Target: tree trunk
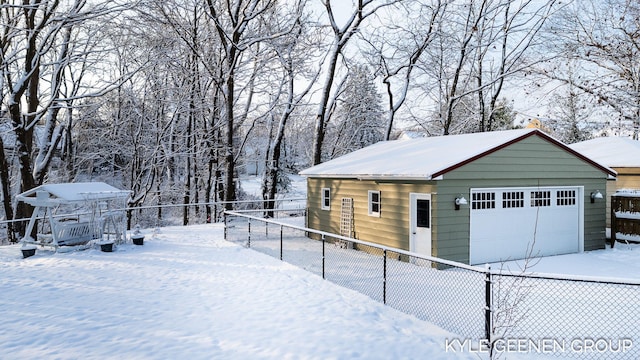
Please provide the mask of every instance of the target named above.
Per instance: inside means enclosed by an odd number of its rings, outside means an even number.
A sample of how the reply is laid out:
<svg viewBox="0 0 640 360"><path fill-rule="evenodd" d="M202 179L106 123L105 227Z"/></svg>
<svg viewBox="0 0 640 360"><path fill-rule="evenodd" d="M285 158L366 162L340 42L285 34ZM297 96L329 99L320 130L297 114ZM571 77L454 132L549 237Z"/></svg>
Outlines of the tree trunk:
<svg viewBox="0 0 640 360"><path fill-rule="evenodd" d="M183 199L183 225L188 225L189 221L189 209L191 186L192 171L191 162L191 146L193 118L193 114L190 114L188 121L186 139L187 157L186 155L185 174L184 194Z"/></svg>
<svg viewBox="0 0 640 360"><path fill-rule="evenodd" d="M9 166L6 157L4 149L5 149L2 137L0 137L0 184L2 188L3 207L5 215L5 219L8 220L13 219L13 209L11 203L10 183L9 174ZM7 222L7 237L10 242L16 242L14 231L14 222Z"/></svg>
<svg viewBox="0 0 640 360"><path fill-rule="evenodd" d="M234 179L235 175L234 139L234 116L233 112L234 104L234 94L235 88L233 75L233 71L228 77L226 83L226 135L225 168L225 179L224 192L225 210L233 210L233 204L236 200L236 188Z"/></svg>
<svg viewBox="0 0 640 360"><path fill-rule="evenodd" d="M16 138L16 150L18 157L20 172L20 193L29 190L35 187L35 183L31 169L31 158L30 158L33 133L32 128L26 130L22 122L22 116L19 105L15 103L9 106L10 113L15 130ZM23 202L17 202L15 216L17 219L30 218L33 208L29 205ZM19 221L16 225L16 229L21 237L25 236L26 224Z"/></svg>

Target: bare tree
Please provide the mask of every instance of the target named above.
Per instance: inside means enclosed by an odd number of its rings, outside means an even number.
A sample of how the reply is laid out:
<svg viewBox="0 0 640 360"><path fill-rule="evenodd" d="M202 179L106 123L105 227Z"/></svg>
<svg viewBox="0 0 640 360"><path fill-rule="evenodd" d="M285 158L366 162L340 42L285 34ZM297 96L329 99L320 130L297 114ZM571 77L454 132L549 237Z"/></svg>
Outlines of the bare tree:
<svg viewBox="0 0 640 360"><path fill-rule="evenodd" d="M423 56L417 60L412 93L428 99L433 108L430 112L433 119L426 127L430 133L441 134L474 131L490 131L496 129L496 115L504 111L497 106L505 103L498 100L504 97L503 90L506 82L523 75L534 65L548 58L538 53L542 30L550 17L558 8L555 0L515 2L511 0L466 0L466 1L447 3L446 10L433 20L433 37Z"/></svg>
<svg viewBox="0 0 640 360"><path fill-rule="evenodd" d="M145 20L145 27L155 31L138 34L155 50L154 66L144 76L157 77L154 87L155 101L162 110L155 118L162 119L156 128L157 165L159 178L156 179L155 194L157 203L181 201L184 205L182 215L184 225L190 221L190 208L194 208L195 218L200 217L200 207L187 204L222 200L220 181L222 176L220 151L221 147L222 89L224 68L222 64L221 48L213 22L208 14L208 5L202 2L187 0L153 1L150 7L139 13ZM211 204L206 203L206 219L210 219L213 213ZM164 84L162 77L171 80ZM163 217L159 208L158 218Z"/></svg>
<svg viewBox="0 0 640 360"><path fill-rule="evenodd" d="M66 101L73 94L63 91L65 82L72 76L68 71L73 63L84 60L75 50L83 50L83 46L71 46L72 41L91 41L86 37L77 37L72 35L83 31L81 25L99 18L113 16L125 8L116 2L93 3L89 5L85 0L76 0L69 2L32 1L28 3L17 1L6 2L0 7L1 17L11 26L4 31L2 48L3 106L7 109L16 139L20 176L19 192L31 189L45 179L52 156L62 134L61 127L55 126L59 120L58 116ZM34 147L34 128L38 123L43 123L45 130L41 139L36 144L39 148ZM30 210L21 203L14 216L24 217L29 215ZM94 96L107 90L109 85L103 85L102 89L92 89L91 94L86 93L81 96Z"/></svg>
<svg viewBox="0 0 640 360"><path fill-rule="evenodd" d="M281 34L268 31L264 27L260 27L260 17L275 6L276 0L241 0L229 1L207 0L208 13L215 27L222 50L223 81L222 92L224 103L222 112L224 119L226 131L225 138L225 173L224 200L228 202L236 200L235 167L236 151L234 138L235 134L238 93L238 86L237 82L242 73L241 68L245 65L244 56L250 49L266 39L277 37ZM226 207L231 210L232 204L227 202Z"/></svg>
<svg viewBox="0 0 640 360"><path fill-rule="evenodd" d="M262 183L262 195L264 209L274 209L276 196L280 178L283 174L281 167L281 160L286 127L294 113L301 105L311 90L320 73L319 68L312 70L314 66L310 62L310 55L318 52L317 46L312 43L316 37L311 28L307 24L304 12L307 1L301 1L288 17L280 12L279 17L284 20L279 28L291 27L289 34L268 42L277 60L275 63L280 74L280 81L273 97L272 105L268 116L269 120L269 145L266 154L265 171ZM305 80L307 84L297 91L297 84ZM274 212L268 211L267 216L272 217Z"/></svg>
<svg viewBox="0 0 640 360"><path fill-rule="evenodd" d="M567 11L549 29L550 35L547 40L550 45L549 51L554 51L564 59L539 68L539 73L550 79L572 86L583 94L590 97L625 124L630 133L637 139L640 131L640 6L637 1L627 0L597 1L593 0L573 1ZM580 73L579 77L571 77L565 64L572 63L574 73Z"/></svg>
<svg viewBox="0 0 640 360"><path fill-rule="evenodd" d="M320 98L314 126L313 163L315 165L322 162L322 155L325 132L325 127L332 109L330 98L335 95L334 83L339 60L342 55L343 50L352 37L356 34L364 20L374 14L380 9L398 2L398 0L387 0L383 2L372 0L358 0L352 10L348 17L343 24L339 24L335 16L334 10L331 4L331 0L322 0L329 23L333 36L330 48L323 59L326 68L323 74L325 79L320 92Z"/></svg>
<svg viewBox="0 0 640 360"><path fill-rule="evenodd" d="M3 207L5 219L9 219L13 218L13 209L11 205L10 177L9 176L9 164L6 157L5 152L5 146L1 136L0 137L0 184L2 188L2 197ZM15 242L16 240L13 228L13 223L8 221L7 226L7 237L10 242Z"/></svg>
<svg viewBox="0 0 640 360"><path fill-rule="evenodd" d="M397 114L406 101L416 77L415 72L416 66L425 52L432 44L438 35L437 30L449 3L438 0L424 3L419 1L404 3L399 9L400 15L393 16L391 21L395 21L399 18L406 19L406 22L395 23L388 26L370 29L373 32L363 39L371 48L364 51L370 59L371 64L375 64L380 75L386 91L387 101L387 122L385 136L385 141L390 139Z"/></svg>
<svg viewBox="0 0 640 360"><path fill-rule="evenodd" d="M449 75L445 75L449 71L445 71L446 67L441 67L444 71L444 76L448 81L440 84L444 95L442 107L442 129L444 136L449 134L454 121L454 109L456 105L464 96L461 92L466 93L465 89L468 89L468 78L464 76L468 70L466 66L468 61L472 56L473 45L472 41L475 33L478 31L479 25L483 18L488 5L486 0L477 1L471 0L463 5L460 10L460 17L452 23L461 25L457 29L452 42L457 53L454 57L454 64L453 69ZM449 41L445 40L440 44L444 47L449 46Z"/></svg>
<svg viewBox="0 0 640 360"><path fill-rule="evenodd" d="M533 55L537 49L541 49L541 44L543 40L541 33L551 16L565 5L558 5L556 0L515 2L499 0L500 1L490 1L476 33L476 43L474 76L476 80L479 120L478 131L492 131L500 128L496 127L496 114L500 110L497 106L504 87L505 81L528 70L539 62L548 60L547 56Z"/></svg>
<svg viewBox="0 0 640 360"><path fill-rule="evenodd" d="M573 67L569 62L567 78L569 82L556 91L551 96L551 103L553 104L550 110L551 118L545 121L545 126L552 129L554 136L564 142L569 144L591 139L590 133L594 130L589 118L594 111L592 104L591 98L583 95L581 91L573 85L580 75L573 72Z"/></svg>

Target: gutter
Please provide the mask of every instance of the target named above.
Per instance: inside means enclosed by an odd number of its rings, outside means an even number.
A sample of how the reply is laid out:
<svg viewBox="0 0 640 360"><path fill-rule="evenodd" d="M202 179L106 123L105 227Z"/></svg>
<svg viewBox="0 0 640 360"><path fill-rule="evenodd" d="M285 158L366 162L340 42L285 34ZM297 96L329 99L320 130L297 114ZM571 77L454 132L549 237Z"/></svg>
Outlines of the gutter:
<svg viewBox="0 0 640 360"><path fill-rule="evenodd" d="M434 178L429 175L362 175L350 174L348 175L344 174L340 175L332 174L300 174L307 178L352 179L363 181L420 181L443 180L443 176L441 175Z"/></svg>

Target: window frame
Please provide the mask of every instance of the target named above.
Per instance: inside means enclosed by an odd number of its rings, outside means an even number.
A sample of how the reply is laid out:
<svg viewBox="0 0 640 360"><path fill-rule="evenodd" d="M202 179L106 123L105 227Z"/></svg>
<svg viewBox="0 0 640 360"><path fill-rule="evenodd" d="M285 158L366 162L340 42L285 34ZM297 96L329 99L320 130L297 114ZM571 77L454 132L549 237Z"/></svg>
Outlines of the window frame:
<svg viewBox="0 0 640 360"><path fill-rule="evenodd" d="M493 190L490 190L485 190L480 191L476 192L473 192L471 196L471 210L490 210L496 208L497 200L496 201L497 195L497 191Z"/></svg>
<svg viewBox="0 0 640 360"><path fill-rule="evenodd" d="M552 207L552 190L532 190L530 193L530 208L543 207Z"/></svg>
<svg viewBox="0 0 640 360"><path fill-rule="evenodd" d="M378 190L368 190L368 215L374 217L380 217L381 213L381 192ZM373 197L374 194L377 195L377 201L374 202ZM374 205L377 205L377 211L374 211Z"/></svg>
<svg viewBox="0 0 640 360"><path fill-rule="evenodd" d="M321 210L327 210L327 211L331 209L331 189L327 187L321 189Z"/></svg>
<svg viewBox="0 0 640 360"><path fill-rule="evenodd" d="M574 189L560 189L556 191L556 207L571 206L576 206L578 197L577 191Z"/></svg>
<svg viewBox="0 0 640 360"><path fill-rule="evenodd" d="M520 189L514 190L502 190L502 209L521 208L525 208L525 191Z"/></svg>

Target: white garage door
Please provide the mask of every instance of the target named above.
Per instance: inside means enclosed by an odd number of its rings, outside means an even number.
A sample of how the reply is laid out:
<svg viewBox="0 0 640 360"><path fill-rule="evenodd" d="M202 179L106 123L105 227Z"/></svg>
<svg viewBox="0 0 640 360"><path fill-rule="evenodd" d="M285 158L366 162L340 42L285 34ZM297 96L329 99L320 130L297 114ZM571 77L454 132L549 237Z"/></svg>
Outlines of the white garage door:
<svg viewBox="0 0 640 360"><path fill-rule="evenodd" d="M529 256L544 256L571 253L582 251L582 230L583 226L582 197L583 189L579 187L535 187L531 188L496 188L472 189L470 203L470 264L477 264L527 258Z"/></svg>

